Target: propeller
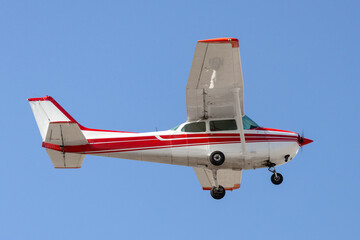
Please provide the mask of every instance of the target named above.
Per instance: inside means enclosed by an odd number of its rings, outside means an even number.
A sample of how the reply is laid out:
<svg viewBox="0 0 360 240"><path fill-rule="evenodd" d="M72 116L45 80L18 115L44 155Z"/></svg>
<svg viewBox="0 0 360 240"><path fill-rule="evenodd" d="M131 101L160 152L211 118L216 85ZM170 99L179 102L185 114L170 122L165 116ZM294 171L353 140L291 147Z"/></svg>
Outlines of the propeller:
<svg viewBox="0 0 360 240"><path fill-rule="evenodd" d="M297 140L300 147L302 148L303 146L313 142L313 140L309 139L304 137L304 132L303 130L301 134L302 135L298 134L298 140Z"/></svg>

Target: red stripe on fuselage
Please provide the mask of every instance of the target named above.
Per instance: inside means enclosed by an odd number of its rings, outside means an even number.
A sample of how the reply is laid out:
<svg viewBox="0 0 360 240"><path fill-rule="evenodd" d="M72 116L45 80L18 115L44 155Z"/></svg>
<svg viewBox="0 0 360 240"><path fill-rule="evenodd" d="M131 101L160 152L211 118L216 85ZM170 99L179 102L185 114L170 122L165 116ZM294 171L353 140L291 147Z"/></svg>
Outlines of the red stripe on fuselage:
<svg viewBox="0 0 360 240"><path fill-rule="evenodd" d="M180 135L162 135L159 140L156 136L141 136L127 137L111 138L87 139L90 144L74 146L67 146L61 147L58 145L47 143L43 143L43 147L59 151L78 153L88 153L113 152L134 151L156 149L176 147L192 146L239 143L241 142L239 134L182 134ZM297 142L297 136L266 134L245 134L246 141L247 143L268 142Z"/></svg>

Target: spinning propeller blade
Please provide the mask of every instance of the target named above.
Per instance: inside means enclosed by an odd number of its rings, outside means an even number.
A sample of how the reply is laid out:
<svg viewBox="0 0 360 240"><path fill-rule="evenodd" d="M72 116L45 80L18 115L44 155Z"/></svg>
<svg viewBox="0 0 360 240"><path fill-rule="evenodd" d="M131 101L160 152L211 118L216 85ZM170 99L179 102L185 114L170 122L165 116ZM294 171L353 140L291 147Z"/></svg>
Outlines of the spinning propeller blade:
<svg viewBox="0 0 360 240"><path fill-rule="evenodd" d="M301 147L308 144L313 142L313 140L309 139L304 137L304 133L303 130L301 136L299 133L298 136L298 143L300 147Z"/></svg>

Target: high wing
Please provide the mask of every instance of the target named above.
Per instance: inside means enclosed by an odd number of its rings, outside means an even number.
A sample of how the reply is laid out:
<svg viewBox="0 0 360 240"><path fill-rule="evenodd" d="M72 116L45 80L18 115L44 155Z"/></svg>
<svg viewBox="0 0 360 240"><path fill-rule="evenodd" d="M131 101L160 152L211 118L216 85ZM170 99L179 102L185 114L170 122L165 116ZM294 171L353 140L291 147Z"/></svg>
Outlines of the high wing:
<svg viewBox="0 0 360 240"><path fill-rule="evenodd" d="M218 171L217 169L217 174L218 184L222 186L227 190L232 190L240 188L241 178L242 174L242 170L220 169ZM216 185L215 184L212 172L211 170L204 168L193 167L195 168L194 169L199 181L202 186L204 190L211 190L211 188Z"/></svg>
<svg viewBox="0 0 360 240"><path fill-rule="evenodd" d="M189 77L186 89L187 115L188 121L212 118L234 118L239 111L242 118L244 115L244 90L238 39L232 38L220 38L218 39L202 40L197 43Z"/></svg>
<svg viewBox="0 0 360 240"><path fill-rule="evenodd" d="M240 133L241 142L243 154L246 154L245 138L244 133L242 119L244 115L244 89L238 39L234 38L217 38L219 39L202 40L197 43L188 81L186 89L187 115L187 121L193 121L211 118L235 118L237 122Z"/></svg>

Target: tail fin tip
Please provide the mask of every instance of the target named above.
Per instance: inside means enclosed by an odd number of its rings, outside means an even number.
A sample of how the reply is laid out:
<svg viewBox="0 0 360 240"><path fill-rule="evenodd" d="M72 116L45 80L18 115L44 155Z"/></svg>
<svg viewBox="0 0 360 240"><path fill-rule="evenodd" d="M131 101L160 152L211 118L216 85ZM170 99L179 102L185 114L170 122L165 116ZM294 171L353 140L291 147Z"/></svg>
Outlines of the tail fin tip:
<svg viewBox="0 0 360 240"><path fill-rule="evenodd" d="M45 101L47 100L52 101L56 101L50 96L46 95L45 97L35 98L30 98L26 99L30 102L35 101Z"/></svg>
<svg viewBox="0 0 360 240"><path fill-rule="evenodd" d="M50 122L73 122L78 124L76 120L68 113L50 96L44 96L46 97L34 98L28 98L31 107L43 140L45 139L47 130Z"/></svg>

